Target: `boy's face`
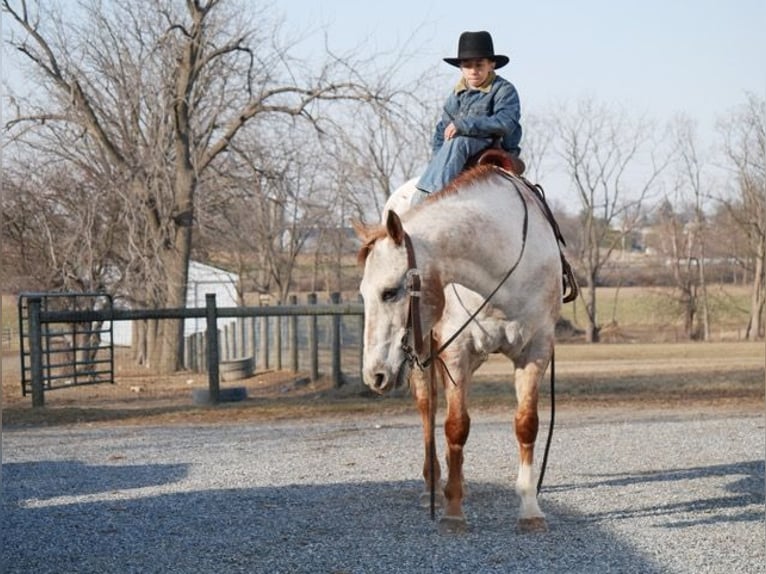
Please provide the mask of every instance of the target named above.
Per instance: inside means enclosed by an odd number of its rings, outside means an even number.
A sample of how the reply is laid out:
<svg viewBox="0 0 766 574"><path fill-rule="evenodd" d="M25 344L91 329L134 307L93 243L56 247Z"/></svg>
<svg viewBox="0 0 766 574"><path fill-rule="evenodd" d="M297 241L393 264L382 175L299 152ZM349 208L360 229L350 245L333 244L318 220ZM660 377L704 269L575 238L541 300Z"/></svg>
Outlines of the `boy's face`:
<svg viewBox="0 0 766 574"><path fill-rule="evenodd" d="M487 79L490 73L495 67L494 61L484 58L468 59L460 61L460 68L464 78L470 87L475 88L480 87Z"/></svg>

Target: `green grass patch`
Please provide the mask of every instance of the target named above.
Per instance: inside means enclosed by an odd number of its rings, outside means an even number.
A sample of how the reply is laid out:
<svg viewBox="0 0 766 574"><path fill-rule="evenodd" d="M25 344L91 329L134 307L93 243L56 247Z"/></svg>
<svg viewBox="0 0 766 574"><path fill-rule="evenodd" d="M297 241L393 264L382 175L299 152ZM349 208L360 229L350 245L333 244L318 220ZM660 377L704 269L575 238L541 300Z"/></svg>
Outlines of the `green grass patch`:
<svg viewBox="0 0 766 574"><path fill-rule="evenodd" d="M677 292L670 288L658 287L601 287L596 289L597 320L600 325L615 323L625 328L646 328L654 326L674 326L678 327L683 325L683 307ZM749 288L745 286L713 285L708 287L708 304L711 326L714 330L744 328L747 324L749 316ZM583 298L579 297L575 302L562 306L562 316L580 327L584 327L587 322ZM588 292L583 289L583 296Z"/></svg>

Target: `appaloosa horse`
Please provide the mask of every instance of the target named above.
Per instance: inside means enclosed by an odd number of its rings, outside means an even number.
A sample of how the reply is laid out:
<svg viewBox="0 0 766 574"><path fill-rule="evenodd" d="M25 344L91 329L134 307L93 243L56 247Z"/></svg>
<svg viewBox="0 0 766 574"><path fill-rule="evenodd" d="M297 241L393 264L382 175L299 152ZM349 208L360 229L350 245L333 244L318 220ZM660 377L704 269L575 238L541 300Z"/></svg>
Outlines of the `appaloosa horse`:
<svg viewBox="0 0 766 574"><path fill-rule="evenodd" d="M393 210L387 213L385 226L356 227L364 243L359 256L366 266L360 289L365 301L364 358L363 376L366 384L381 394L402 383L411 364L429 362L427 347L432 335L437 346L460 326L485 297L492 295L493 308L488 307L442 354L446 376L447 411L445 424L449 476L444 490L447 505L440 523L452 531L464 528L462 460L470 422L466 406L467 381L489 352L501 351L514 361L518 407L514 424L520 451L520 464L516 488L521 500L519 525L522 530L546 530L545 518L537 503L533 455L538 426L537 401L539 382L552 356L555 324L560 309L562 293L562 268L558 240L531 190L520 180L492 166L480 166L465 173L446 189L399 217ZM424 422L424 434L428 428L429 390L422 372L415 368L415 394ZM419 311L419 329L413 329L410 300ZM424 465L425 482L430 483L429 466ZM465 285L468 289L457 286L450 294L451 282ZM412 289L413 277L418 278L419 288ZM440 470L436 465L434 479L438 481Z"/></svg>
<svg viewBox="0 0 766 574"><path fill-rule="evenodd" d="M516 330L515 323L508 321L503 313L488 303L483 306L484 297L458 284L450 284L444 288L444 312L432 329L436 341L446 341L453 339L439 355L438 369L445 393L447 412L445 419L446 461L449 474L446 489L451 494L440 522L440 531L463 532L467 526L462 508L463 494L463 448L470 430L470 417L468 413L468 396L473 374L493 353L512 353ZM433 436L430 407L430 382L421 369L415 369L409 373L409 384L422 419L425 451L423 466L425 485L421 500L425 507L430 499L430 480L431 464L434 464L435 484L441 483L441 469L438 459L430 460ZM418 178L414 178L402 185L390 196L383 209L382 223L385 224L389 210L401 215L411 208ZM438 491L435 502L439 506L444 505L445 496Z"/></svg>

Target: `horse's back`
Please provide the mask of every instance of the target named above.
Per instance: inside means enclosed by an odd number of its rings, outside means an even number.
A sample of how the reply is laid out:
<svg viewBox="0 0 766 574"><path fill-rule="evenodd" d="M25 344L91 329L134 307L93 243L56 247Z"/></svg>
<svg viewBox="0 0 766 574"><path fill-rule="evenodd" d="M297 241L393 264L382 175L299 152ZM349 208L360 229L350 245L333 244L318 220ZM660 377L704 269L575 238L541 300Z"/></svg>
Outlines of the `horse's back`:
<svg viewBox="0 0 766 574"><path fill-rule="evenodd" d="M560 311L562 295L562 269L559 243L552 226L538 203L534 193L522 179L493 170L485 170L481 177L456 181L456 189L445 193L443 208L453 213L474 214L454 219L453 227L459 223L471 231L483 250L482 267L487 268L494 264L493 274L494 280L485 285L483 295L487 296L510 271L492 302L512 321L518 321L530 331L552 331ZM507 253L507 257L498 257L498 253ZM461 185L467 186L463 192ZM475 186L475 190L466 189Z"/></svg>

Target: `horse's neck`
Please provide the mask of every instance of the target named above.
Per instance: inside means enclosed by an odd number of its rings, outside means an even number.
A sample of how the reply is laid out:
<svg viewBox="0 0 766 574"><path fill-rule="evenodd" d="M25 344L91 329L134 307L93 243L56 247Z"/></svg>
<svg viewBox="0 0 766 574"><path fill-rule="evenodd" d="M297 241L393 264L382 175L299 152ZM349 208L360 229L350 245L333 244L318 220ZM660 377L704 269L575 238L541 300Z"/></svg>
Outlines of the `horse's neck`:
<svg viewBox="0 0 766 574"><path fill-rule="evenodd" d="M406 226L415 246L419 266L426 267L437 273L443 283L458 283L477 290L508 267L515 258L518 251L518 238L521 220L518 196L508 189L501 189L495 184L474 192L446 197L418 211Z"/></svg>

